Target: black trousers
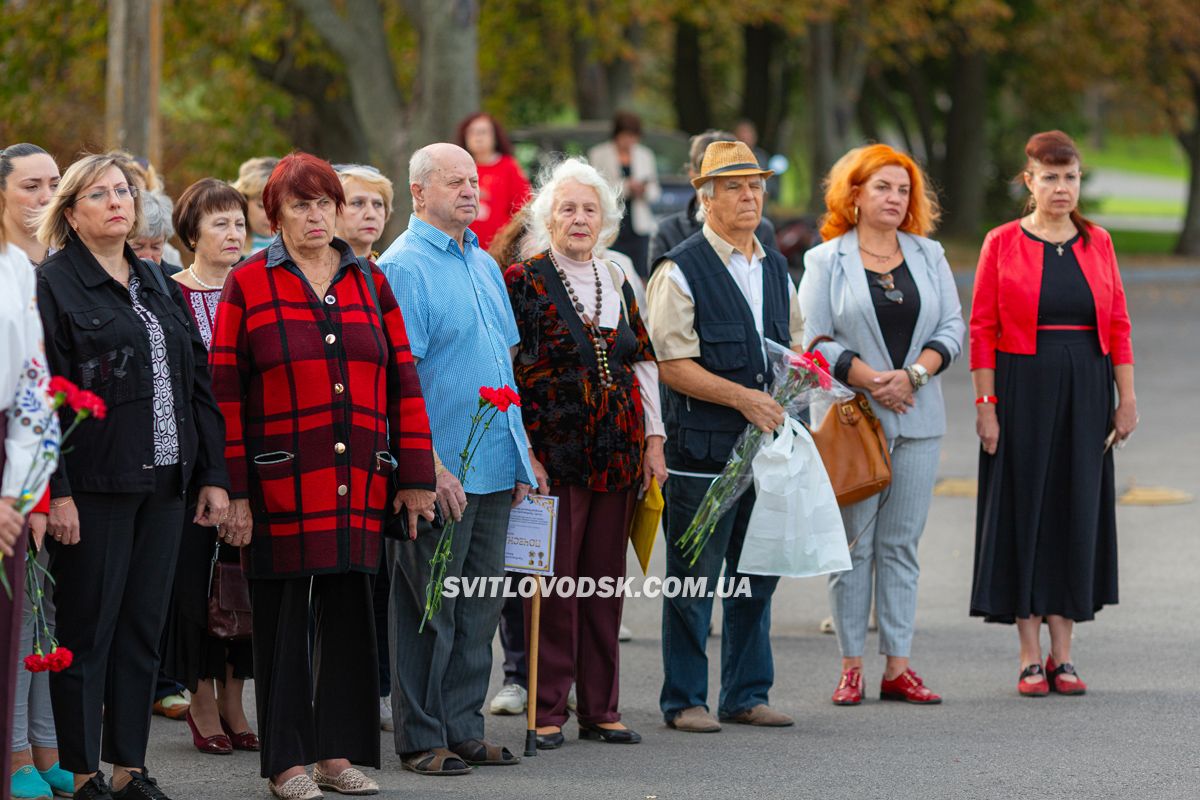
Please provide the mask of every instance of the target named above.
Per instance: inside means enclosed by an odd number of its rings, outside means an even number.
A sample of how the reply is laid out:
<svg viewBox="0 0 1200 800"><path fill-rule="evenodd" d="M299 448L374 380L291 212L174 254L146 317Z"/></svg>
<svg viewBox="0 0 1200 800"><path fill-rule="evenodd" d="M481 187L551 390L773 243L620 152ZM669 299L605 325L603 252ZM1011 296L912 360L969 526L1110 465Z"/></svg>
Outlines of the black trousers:
<svg viewBox="0 0 1200 800"><path fill-rule="evenodd" d="M73 773L97 772L100 760L127 767L144 768L159 662L159 645L171 592L184 513L184 503L178 466L156 468L156 490L152 493L107 494L76 492L73 497L80 519L80 542L68 547L51 541L50 571L54 579L58 640L75 654L70 667L49 677L62 768Z"/></svg>
<svg viewBox="0 0 1200 800"><path fill-rule="evenodd" d="M253 620L253 656L258 725L261 744L261 775L268 779L292 767L342 757L359 766L381 767L377 650L370 574L352 572L290 579L250 579ZM315 629L312 650L309 646L310 596Z"/></svg>

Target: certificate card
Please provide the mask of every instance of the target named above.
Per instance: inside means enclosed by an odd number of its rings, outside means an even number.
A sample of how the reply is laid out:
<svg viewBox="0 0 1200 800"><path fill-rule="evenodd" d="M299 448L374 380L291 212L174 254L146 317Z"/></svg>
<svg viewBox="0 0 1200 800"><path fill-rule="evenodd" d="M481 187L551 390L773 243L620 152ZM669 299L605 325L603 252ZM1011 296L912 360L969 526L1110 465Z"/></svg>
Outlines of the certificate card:
<svg viewBox="0 0 1200 800"><path fill-rule="evenodd" d="M513 572L549 576L554 574L554 557L558 510L558 497L530 494L519 506L511 511L505 551L505 570Z"/></svg>

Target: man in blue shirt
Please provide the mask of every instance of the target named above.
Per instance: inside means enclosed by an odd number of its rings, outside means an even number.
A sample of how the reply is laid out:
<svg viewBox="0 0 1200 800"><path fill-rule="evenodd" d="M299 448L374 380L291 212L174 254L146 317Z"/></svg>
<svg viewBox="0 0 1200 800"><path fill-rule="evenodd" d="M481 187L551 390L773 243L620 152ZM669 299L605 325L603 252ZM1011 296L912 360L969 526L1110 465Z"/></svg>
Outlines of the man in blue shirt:
<svg viewBox="0 0 1200 800"><path fill-rule="evenodd" d="M479 210L478 175L473 157L455 145L440 142L421 149L410 160L409 175L414 210L408 227L378 260L401 307L430 418L437 469L437 499L444 515L456 521L447 575L464 578L502 576L509 510L524 499L534 481L519 406L497 415L474 455L470 471L461 483L456 476L482 386L515 385L511 359L520 339L500 270L469 229ZM421 774L465 774L471 765L516 763L518 759L506 749L485 741L482 710L491 669L493 641L503 597L444 598L441 610L418 632L438 532L422 522L415 541L389 541L386 553L391 572L392 676L396 750L406 768Z"/></svg>

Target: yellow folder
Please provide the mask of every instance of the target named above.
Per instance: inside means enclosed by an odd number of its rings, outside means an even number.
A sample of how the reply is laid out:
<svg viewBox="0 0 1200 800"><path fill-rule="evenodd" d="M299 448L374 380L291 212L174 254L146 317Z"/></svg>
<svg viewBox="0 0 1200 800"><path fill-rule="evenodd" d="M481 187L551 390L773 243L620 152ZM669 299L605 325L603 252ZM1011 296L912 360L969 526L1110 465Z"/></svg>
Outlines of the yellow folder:
<svg viewBox="0 0 1200 800"><path fill-rule="evenodd" d="M664 506L663 496L656 479L652 478L651 484L641 499L637 502L630 533L630 537L644 575L648 573L648 566Z"/></svg>

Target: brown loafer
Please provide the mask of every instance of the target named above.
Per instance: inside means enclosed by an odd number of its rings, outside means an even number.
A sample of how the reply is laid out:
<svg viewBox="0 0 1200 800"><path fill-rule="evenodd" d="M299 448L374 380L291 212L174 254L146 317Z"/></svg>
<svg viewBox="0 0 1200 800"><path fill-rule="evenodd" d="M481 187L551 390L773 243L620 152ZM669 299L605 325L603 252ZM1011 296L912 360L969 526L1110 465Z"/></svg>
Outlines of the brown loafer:
<svg viewBox="0 0 1200 800"><path fill-rule="evenodd" d="M787 715L764 704L760 704L732 715L722 715L720 720L733 723L766 727L785 727L794 725L794 719Z"/></svg>
<svg viewBox="0 0 1200 800"><path fill-rule="evenodd" d="M667 723L669 727L686 732L704 733L717 732L721 730L721 724L701 705L687 708L680 712L671 720Z"/></svg>

